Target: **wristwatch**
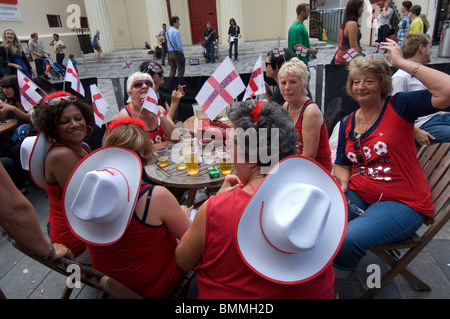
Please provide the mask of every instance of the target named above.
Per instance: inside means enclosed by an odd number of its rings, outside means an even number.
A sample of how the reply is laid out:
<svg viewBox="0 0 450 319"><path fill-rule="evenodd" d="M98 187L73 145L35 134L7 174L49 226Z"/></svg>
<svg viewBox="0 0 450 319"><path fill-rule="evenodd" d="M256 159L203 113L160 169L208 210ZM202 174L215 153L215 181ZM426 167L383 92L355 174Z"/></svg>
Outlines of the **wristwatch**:
<svg viewBox="0 0 450 319"><path fill-rule="evenodd" d="M160 118L161 119L165 118L165 115L163 113L159 113L158 115Z"/></svg>
<svg viewBox="0 0 450 319"><path fill-rule="evenodd" d="M51 245L50 243L50 251L48 255L43 257L37 257L36 255L36 259L39 261L40 261L44 262L49 261L54 257L55 253L56 253L55 248L52 243Z"/></svg>

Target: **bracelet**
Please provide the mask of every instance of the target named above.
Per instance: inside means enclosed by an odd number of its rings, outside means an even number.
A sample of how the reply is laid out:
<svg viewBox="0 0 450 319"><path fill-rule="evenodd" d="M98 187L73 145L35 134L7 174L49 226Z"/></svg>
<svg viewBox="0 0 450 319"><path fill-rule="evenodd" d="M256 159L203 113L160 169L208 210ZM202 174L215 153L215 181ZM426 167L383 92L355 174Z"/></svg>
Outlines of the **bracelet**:
<svg viewBox="0 0 450 319"><path fill-rule="evenodd" d="M411 78L414 78L419 69L419 68L421 65L420 63L416 63L416 64L413 69L411 73Z"/></svg>
<svg viewBox="0 0 450 319"><path fill-rule="evenodd" d="M50 244L50 251L48 255L43 257L36 257L37 260L41 262L44 262L49 261L54 257L56 252L53 244Z"/></svg>

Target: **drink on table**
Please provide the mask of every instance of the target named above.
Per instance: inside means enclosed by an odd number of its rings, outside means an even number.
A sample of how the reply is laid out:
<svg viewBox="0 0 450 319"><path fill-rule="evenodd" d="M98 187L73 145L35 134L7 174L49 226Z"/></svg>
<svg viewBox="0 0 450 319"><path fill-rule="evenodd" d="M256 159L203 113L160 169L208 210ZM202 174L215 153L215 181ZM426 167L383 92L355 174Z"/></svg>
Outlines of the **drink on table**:
<svg viewBox="0 0 450 319"><path fill-rule="evenodd" d="M168 166L169 160L169 158L167 152L167 148L165 147L161 147L156 149L157 156L158 160L158 163L160 167L164 167Z"/></svg>
<svg viewBox="0 0 450 319"><path fill-rule="evenodd" d="M187 170L188 175L197 175L198 173L198 152L192 149L191 150L185 151L184 154L184 160Z"/></svg>
<svg viewBox="0 0 450 319"><path fill-rule="evenodd" d="M231 156L226 153L221 153L219 157L219 161L221 172L224 176L225 175L231 174L232 170L232 163Z"/></svg>

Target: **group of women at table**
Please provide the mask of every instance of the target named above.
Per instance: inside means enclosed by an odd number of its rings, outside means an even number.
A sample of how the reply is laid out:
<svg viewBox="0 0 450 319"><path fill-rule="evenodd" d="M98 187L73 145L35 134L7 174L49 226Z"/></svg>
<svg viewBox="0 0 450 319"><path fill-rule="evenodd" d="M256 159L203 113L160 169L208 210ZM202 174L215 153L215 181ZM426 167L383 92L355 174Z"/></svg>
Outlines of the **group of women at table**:
<svg viewBox="0 0 450 319"><path fill-rule="evenodd" d="M413 124L417 117L446 108L450 97L450 76L430 68L404 60L400 49L392 40L382 45L390 54L385 57L393 66L404 70L421 81L429 90L391 95L392 86L390 67L384 58L359 57L350 62L347 92L359 103L359 109L341 120L336 162L332 165L326 125L320 109L306 94L309 76L306 66L295 58L283 64L279 72L279 87L286 103L282 106L264 100L255 106L251 101L232 104L227 111L233 128L261 130L279 128L279 139L284 142L273 149L269 138L266 146L261 143L257 146L276 152L280 160L298 154L311 158L325 171L332 174L352 204L348 209L348 226L341 248L330 263L308 281L289 285L258 275L240 257L235 237L236 222L266 176L262 173L263 163L247 161L234 164L235 174L226 178L220 190L200 206L192 224L189 218L190 208L181 206L166 188L142 182L131 223L120 240L110 245L97 245L72 234L62 207L63 191L72 172L91 151L83 141L95 125L91 107L66 92L58 92L48 96L35 107L33 122L52 144L45 158L45 179L50 202L49 217L49 235L52 241L69 247L78 261L86 263L114 278L146 298L166 298L177 287L185 269L197 269L196 284L199 298L332 298L343 280L348 277L371 247L403 239L413 234L434 210L425 178L416 159ZM108 126L103 141L104 146L121 146L136 153L144 166L153 159L155 144L170 143L173 130L177 129L172 120L172 115L184 93L175 89L166 108L160 106L158 117L140 109L150 87L156 91L163 80L162 66L145 64L139 72L130 77L127 84L129 103ZM377 175L368 173L381 164L383 168Z"/></svg>

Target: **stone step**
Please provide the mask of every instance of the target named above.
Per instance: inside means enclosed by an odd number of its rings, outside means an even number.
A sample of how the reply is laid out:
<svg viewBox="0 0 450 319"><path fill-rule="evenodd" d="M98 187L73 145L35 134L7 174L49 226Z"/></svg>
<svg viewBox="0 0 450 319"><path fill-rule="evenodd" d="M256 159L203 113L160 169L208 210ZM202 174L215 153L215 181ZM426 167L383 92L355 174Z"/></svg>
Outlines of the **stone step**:
<svg viewBox="0 0 450 319"><path fill-rule="evenodd" d="M124 62L129 59L132 62L136 62L154 58L154 54L148 54L149 50L143 49L137 50L128 50L111 52L102 54L102 59L111 62ZM270 50L278 46L278 40L272 40L274 41L254 42L247 42L239 44L239 54L241 58L256 56L260 53L264 54ZM204 58L203 54L204 50L202 46L198 45L191 45L184 47L186 57L193 59L202 59ZM311 47L316 47L320 50L335 49L335 46L329 45L325 42L314 39L310 39ZM79 64L87 63L96 63L95 53L84 55L84 61L80 59ZM219 44L219 50L222 56L227 54L229 48L229 44ZM282 47L287 47L287 43L286 39L279 42Z"/></svg>

